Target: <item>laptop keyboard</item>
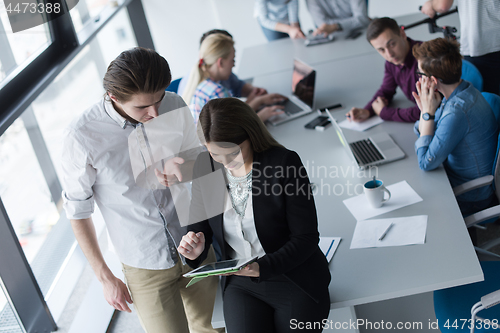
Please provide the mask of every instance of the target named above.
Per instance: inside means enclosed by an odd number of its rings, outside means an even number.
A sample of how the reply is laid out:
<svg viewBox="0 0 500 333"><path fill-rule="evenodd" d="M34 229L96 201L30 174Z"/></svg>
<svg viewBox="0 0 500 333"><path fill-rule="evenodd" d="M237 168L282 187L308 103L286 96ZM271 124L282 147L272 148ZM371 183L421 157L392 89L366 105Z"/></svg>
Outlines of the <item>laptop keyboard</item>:
<svg viewBox="0 0 500 333"><path fill-rule="evenodd" d="M284 102L285 112L286 114L291 115L295 114L299 112L303 111L303 109L291 101L290 100L286 100L285 104Z"/></svg>
<svg viewBox="0 0 500 333"><path fill-rule="evenodd" d="M373 144L370 139L365 139L361 140L349 144L359 165L365 165L382 160L385 159L384 158L377 148Z"/></svg>

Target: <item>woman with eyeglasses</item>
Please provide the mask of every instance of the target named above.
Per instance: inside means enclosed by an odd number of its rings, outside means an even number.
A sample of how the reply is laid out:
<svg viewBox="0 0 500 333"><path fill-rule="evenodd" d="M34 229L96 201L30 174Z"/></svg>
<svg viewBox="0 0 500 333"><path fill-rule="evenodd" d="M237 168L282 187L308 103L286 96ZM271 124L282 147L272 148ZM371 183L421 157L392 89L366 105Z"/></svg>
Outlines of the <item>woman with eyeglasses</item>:
<svg viewBox="0 0 500 333"><path fill-rule="evenodd" d="M413 53L418 62L418 73L420 78L416 85L418 94L414 92L413 95L421 112L420 119L415 126L415 131L419 137L415 144L416 151L420 168L426 171L433 170L443 164L453 188L473 179L491 174L497 148L498 127L496 118L490 106L480 92L470 83L461 79L462 57L459 50L459 44L455 41L443 38L439 38L414 46ZM494 199L493 184L459 195L457 199L462 213L465 217L489 206ZM439 92L444 96L441 101Z"/></svg>
<svg viewBox="0 0 500 333"><path fill-rule="evenodd" d="M259 257L257 261L232 275L222 277L224 319L228 332L290 332L299 330L301 323L315 323L311 332L322 332L322 320L328 317L330 304L329 291L330 274L326 258L318 246L319 237L316 210L307 173L298 155L280 145L271 135L255 113L248 105L235 98L222 98L209 101L200 113L198 134L208 151L200 155L195 165L192 192L189 232L183 237L178 249L191 267L198 267L205 258L213 236L221 246L223 260Z"/></svg>

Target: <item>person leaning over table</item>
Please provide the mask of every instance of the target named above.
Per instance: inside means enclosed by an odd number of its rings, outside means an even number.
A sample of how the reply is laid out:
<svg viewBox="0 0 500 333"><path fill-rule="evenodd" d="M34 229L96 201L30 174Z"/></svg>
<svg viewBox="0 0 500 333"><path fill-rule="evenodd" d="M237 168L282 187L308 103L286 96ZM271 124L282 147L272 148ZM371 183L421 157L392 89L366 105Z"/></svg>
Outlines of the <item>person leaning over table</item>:
<svg viewBox="0 0 500 333"><path fill-rule="evenodd" d="M420 78L416 85L417 91L414 96L418 106L421 111L420 119L415 125L415 132L419 137L415 144L415 148L420 169L427 171L432 170L443 164L452 187L457 186L474 179L491 174L497 147L498 128L494 113L480 92L469 82L461 79L462 57L459 50L459 43L450 39L439 38L414 46L413 53L418 62L418 69ZM457 197L461 212L465 216L485 208L494 201L493 184L463 194ZM444 96L442 102L438 91Z"/></svg>
<svg viewBox="0 0 500 333"><path fill-rule="evenodd" d="M367 14L367 7L366 0L306 0L307 7L312 17L317 28L314 32L315 35L321 34L328 35L337 31L349 31L366 27L371 22Z"/></svg>
<svg viewBox="0 0 500 333"><path fill-rule="evenodd" d="M228 80L224 80L220 82L221 85L228 89L233 97L246 97L248 101L254 98L253 97L267 94L267 90L263 88L253 86L252 84L239 79L232 71ZM232 39L233 37L228 31L220 29L213 29L208 31L203 34L200 40L200 46L207 37L214 34L222 34L227 36ZM188 80L190 76L190 72L189 74L183 77L180 82L178 87L177 94L182 96Z"/></svg>
<svg viewBox="0 0 500 333"><path fill-rule="evenodd" d="M199 60L192 71L182 97L186 102L190 100L190 106L194 119L195 123L197 123L199 115L203 106L210 100L216 98L232 97L231 92L224 87L221 83L222 80L227 80L230 76L235 63L235 52L233 39L223 34L212 34L203 40L199 53ZM257 113L260 119L264 121L273 116L281 114L284 107L276 104L285 100L285 96L278 94L266 94L255 96L251 99L247 99L246 103L250 105Z"/></svg>
<svg viewBox="0 0 500 333"><path fill-rule="evenodd" d="M164 91L171 81L170 69L166 60L153 50L137 47L123 52L109 65L103 80L105 96L75 119L68 127L63 138L62 177L64 208L72 226L76 239L103 288L104 298L115 310L131 312L128 303L133 303L142 326L147 333L159 333L220 332L212 328L211 321L217 283L216 279L207 279L191 290L185 288L189 280L181 275L191 270L178 254L176 248L185 232L185 227L181 227L170 189L142 186L135 181L132 154L139 155L139 166L152 158L151 150L154 146L151 135L145 158L141 148L146 140L144 134L152 123L166 116L176 115L174 121L163 123L156 139L161 138L162 151L174 154L191 150L195 152L201 148L195 132L191 115L183 100L178 95ZM126 284L113 274L103 258L92 219L96 202L99 207L115 250L121 262ZM195 154L190 162L179 157L163 161L181 179L181 164L194 166ZM189 193L186 184L178 184L177 193ZM207 263L215 260L214 251L210 248Z"/></svg>
<svg viewBox="0 0 500 333"><path fill-rule="evenodd" d="M320 323L328 317L330 305L328 286L331 278L326 258L318 246L319 238L317 217L315 205L306 171L298 155L280 145L271 135L252 109L246 104L235 98L222 98L209 101L204 107L200 115L198 134L208 151L200 155L194 168L191 209L189 232L183 237L178 250L192 267L198 267L206 257L213 234L221 246L224 260L259 256L258 260L237 273L222 277L224 319L228 332L294 332L291 320ZM204 180L197 183L196 179L204 179L210 174L220 174L218 186L203 186ZM220 212L206 218L203 213L211 207L221 207ZM310 332L322 332L318 328Z"/></svg>
<svg viewBox="0 0 500 333"><path fill-rule="evenodd" d="M396 88L400 87L402 91L409 100L415 103L415 100L412 94L417 91L415 85L418 80L416 73L417 66L417 62L411 51L414 46L420 44L420 41L415 41L408 37L403 29L401 29L395 20L387 17L375 19L369 24L367 30L367 39L369 42L386 61L382 85L372 98L364 108L353 107L346 115L351 121L361 122L374 115L379 115L382 119L403 122L414 122L418 120L420 115L420 111L416 105L408 108L403 108L391 107L390 103L396 93Z"/></svg>
<svg viewBox="0 0 500 333"><path fill-rule="evenodd" d="M496 0L431 0L424 3L421 10L425 14L432 18L438 13L444 13L450 10L454 2L457 4L460 21L460 33L461 52L464 56L464 59L471 62L479 71L483 78L483 91L494 93L500 96L500 1Z"/></svg>
<svg viewBox="0 0 500 333"><path fill-rule="evenodd" d="M298 11L299 9L298 0L255 0L255 5L254 14L266 38L270 41L289 37L293 39L300 38L305 38L305 36L301 29L298 17Z"/></svg>

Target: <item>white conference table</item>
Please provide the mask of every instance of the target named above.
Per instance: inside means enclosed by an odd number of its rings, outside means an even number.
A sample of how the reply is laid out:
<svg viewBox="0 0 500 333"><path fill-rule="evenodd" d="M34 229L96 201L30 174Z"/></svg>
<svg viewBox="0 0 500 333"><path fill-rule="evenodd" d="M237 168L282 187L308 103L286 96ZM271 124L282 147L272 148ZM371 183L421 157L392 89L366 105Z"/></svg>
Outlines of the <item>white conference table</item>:
<svg viewBox="0 0 500 333"><path fill-rule="evenodd" d="M384 131L389 133L406 154L404 159L376 167L377 178L382 179L387 186L405 179L424 201L375 217L382 218L428 215L428 223L425 244L383 248L349 249L356 221L342 201L352 196L353 185L365 183L374 172L360 172L350 161L333 129L329 128L323 132L305 129L304 124L316 117L315 113L275 127L268 127L277 140L288 148L297 151L308 170L310 180L318 185L318 193L315 197L321 236L342 236L342 241L330 264L332 279L330 286L331 308L341 308L416 294L476 282L483 280L483 274L443 167L430 172L419 170L414 148L416 136L413 132L413 124L386 122L363 133L345 130L346 138L351 141ZM316 100L318 107L342 102L344 109L334 112L334 117L341 121L346 111L353 106L363 107L380 85L383 75L384 61L370 46L370 52L365 52L355 40L343 45L345 57L332 57L314 65L317 71L317 89ZM288 93L291 71L291 67L254 75L253 85L267 88L270 92ZM271 52L276 45L271 43L259 47L271 62L278 53ZM338 170L339 176L325 177L317 173L323 165L329 170ZM255 73L262 69L262 64L254 61L244 64L249 72ZM396 96L395 103L409 106L409 102L400 91ZM249 61L245 50L243 61ZM432 38L438 38L440 34L428 35ZM290 62L295 54L289 54ZM305 51L318 50L313 47ZM350 185L351 193L347 191Z"/></svg>
<svg viewBox="0 0 500 333"><path fill-rule="evenodd" d="M304 39L292 40L288 38L275 41L268 43L255 46L244 49L237 75L241 78L251 78L263 75L286 70L291 70L293 65L293 58L295 57L314 67L319 64L341 59L348 59L353 56L358 56L364 54L372 54L374 51L373 47L366 41L365 32L354 40L345 38L346 32L338 33L334 42L307 47L304 46ZM443 34L430 34L428 30L428 25L424 24L408 30L407 35L411 38L417 40L427 40L440 37ZM437 24L441 26L447 25L456 27L458 31L457 36L459 35L460 29L458 14L455 13L437 20ZM418 13L395 18L399 25L408 25L426 18L424 14Z"/></svg>

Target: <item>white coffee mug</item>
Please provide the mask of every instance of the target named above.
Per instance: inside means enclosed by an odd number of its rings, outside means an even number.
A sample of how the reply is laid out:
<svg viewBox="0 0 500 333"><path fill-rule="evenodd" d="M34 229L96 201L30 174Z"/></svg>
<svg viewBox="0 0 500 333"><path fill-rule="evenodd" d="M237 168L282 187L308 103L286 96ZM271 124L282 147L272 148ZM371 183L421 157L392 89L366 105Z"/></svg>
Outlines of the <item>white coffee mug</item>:
<svg viewBox="0 0 500 333"><path fill-rule="evenodd" d="M391 193L384 186L382 180L370 180L364 184L364 192L367 199L370 204L373 208L378 208L382 206L382 204L389 200L391 197ZM387 193L388 197L384 199L384 192Z"/></svg>

